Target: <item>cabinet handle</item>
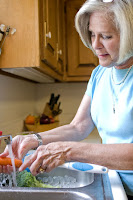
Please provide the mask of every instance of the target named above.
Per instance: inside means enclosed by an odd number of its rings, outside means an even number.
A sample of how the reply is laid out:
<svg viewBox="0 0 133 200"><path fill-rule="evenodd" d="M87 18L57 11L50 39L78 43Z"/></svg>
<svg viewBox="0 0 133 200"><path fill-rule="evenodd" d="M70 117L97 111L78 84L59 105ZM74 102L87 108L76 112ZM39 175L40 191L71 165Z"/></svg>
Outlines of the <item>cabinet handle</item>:
<svg viewBox="0 0 133 200"><path fill-rule="evenodd" d="M52 36L50 30L47 34L47 24L48 23L44 22L44 44L46 48L47 46L47 38L49 38L49 40Z"/></svg>
<svg viewBox="0 0 133 200"><path fill-rule="evenodd" d="M57 53L60 55L62 55L62 50L59 50Z"/></svg>
<svg viewBox="0 0 133 200"><path fill-rule="evenodd" d="M49 38L51 38L52 37L51 32L47 32L49 33L46 33L46 37Z"/></svg>
<svg viewBox="0 0 133 200"><path fill-rule="evenodd" d="M59 55L62 55L63 53L61 49L60 50L58 49L59 45L57 42L56 47L56 52L57 62L59 58Z"/></svg>

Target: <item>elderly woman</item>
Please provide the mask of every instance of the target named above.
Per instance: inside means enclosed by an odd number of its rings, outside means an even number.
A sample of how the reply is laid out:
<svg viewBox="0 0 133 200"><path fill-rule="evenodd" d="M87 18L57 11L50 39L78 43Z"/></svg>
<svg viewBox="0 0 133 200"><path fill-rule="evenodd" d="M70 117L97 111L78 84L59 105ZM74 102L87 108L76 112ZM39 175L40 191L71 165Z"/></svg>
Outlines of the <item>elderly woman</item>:
<svg viewBox="0 0 133 200"><path fill-rule="evenodd" d="M13 139L13 148L14 156L20 159L31 149L38 147L37 149L30 159L22 164L19 170L21 171L29 166L32 174L36 175L41 167L48 172L67 161L76 161L96 164L105 166L111 169L119 170L119 174L128 195L133 196L133 129L133 45L133 0L87 0L78 12L75 19L76 28L84 44L91 49L99 59L99 66L95 68L89 81L87 89L75 117L69 125L62 126L49 131L43 132L37 135L17 136ZM82 140L88 136L94 128L96 126L104 144L79 143L78 141ZM7 147L1 156L8 156ZM9 168L3 168L4 172ZM38 144L42 144L39 148Z"/></svg>

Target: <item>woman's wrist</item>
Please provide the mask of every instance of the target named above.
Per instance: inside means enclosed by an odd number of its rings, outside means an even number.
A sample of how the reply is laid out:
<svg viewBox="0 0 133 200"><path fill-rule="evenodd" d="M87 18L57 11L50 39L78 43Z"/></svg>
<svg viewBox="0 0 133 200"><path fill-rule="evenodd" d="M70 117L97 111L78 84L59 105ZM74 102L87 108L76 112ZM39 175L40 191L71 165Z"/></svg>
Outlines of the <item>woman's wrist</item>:
<svg viewBox="0 0 133 200"><path fill-rule="evenodd" d="M42 145L43 145L43 141L41 136L39 135L41 134L35 133L34 136L35 138L38 142L38 147Z"/></svg>
<svg viewBox="0 0 133 200"><path fill-rule="evenodd" d="M68 150L69 149L66 154L66 161L76 161L85 162L86 158L86 151L88 144L80 142L67 142L68 148L69 146ZM81 154L81 150L82 148L82 152Z"/></svg>
<svg viewBox="0 0 133 200"><path fill-rule="evenodd" d="M73 150L75 143L76 142L64 142L65 148L64 147L65 156L65 160L68 162L73 160Z"/></svg>

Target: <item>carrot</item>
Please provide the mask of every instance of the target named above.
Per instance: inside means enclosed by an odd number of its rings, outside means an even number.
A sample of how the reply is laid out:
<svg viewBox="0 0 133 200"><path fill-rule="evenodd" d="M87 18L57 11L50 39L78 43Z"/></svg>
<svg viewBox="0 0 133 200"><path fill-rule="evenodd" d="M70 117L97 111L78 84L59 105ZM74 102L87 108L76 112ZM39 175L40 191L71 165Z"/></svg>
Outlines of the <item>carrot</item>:
<svg viewBox="0 0 133 200"><path fill-rule="evenodd" d="M9 157L0 157L0 165L11 165L12 166L11 158ZM14 159L16 169L17 168L18 168L22 165L22 161L18 159Z"/></svg>

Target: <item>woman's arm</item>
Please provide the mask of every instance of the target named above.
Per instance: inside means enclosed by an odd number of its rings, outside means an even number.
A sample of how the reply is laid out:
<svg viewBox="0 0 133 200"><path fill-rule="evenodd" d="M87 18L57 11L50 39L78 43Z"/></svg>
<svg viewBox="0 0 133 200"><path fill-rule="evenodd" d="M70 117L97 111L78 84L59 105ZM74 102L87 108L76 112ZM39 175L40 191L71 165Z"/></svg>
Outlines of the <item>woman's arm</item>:
<svg viewBox="0 0 133 200"><path fill-rule="evenodd" d="M33 175L37 175L39 171L40 167L46 171L47 172L49 172L60 165L66 162L73 161L88 163L100 165L108 167L109 169L122 170L133 170L133 144L95 144L87 143L73 142L70 141L66 142L55 142L40 146L30 157L22 166L21 164L20 171L21 171L30 166L30 170Z"/></svg>
<svg viewBox="0 0 133 200"><path fill-rule="evenodd" d="M47 144L51 142L60 141L78 141L82 140L88 136L94 128L94 124L91 117L90 110L91 98L85 94L82 100L78 110L74 118L70 124L59 127L45 132L39 133L41 136L43 140L43 144Z"/></svg>
<svg viewBox="0 0 133 200"><path fill-rule="evenodd" d="M126 144L128 143L120 144L96 144L84 143L80 143L77 145L75 145L71 143L69 146L70 148L66 155L66 159L69 161L73 161L71 160L82 162L95 164L105 166L109 168L109 169L122 170L133 170L133 144ZM63 145L69 145L67 144L63 143L65 144ZM81 152L82 149L82 154Z"/></svg>

